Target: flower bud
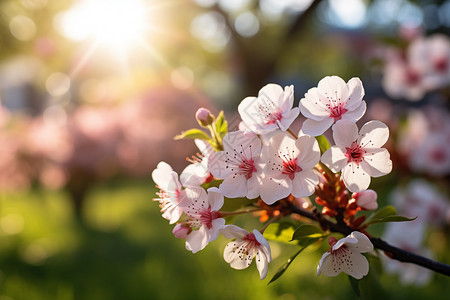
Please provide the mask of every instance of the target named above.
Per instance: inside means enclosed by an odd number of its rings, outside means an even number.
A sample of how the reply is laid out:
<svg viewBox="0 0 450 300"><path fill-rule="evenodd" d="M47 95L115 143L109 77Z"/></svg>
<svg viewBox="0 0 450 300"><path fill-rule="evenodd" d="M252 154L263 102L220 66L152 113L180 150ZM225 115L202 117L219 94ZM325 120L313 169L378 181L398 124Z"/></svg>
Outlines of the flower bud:
<svg viewBox="0 0 450 300"><path fill-rule="evenodd" d="M377 199L377 194L373 189L372 191L371 189L356 193L355 192L352 196L356 201L357 206L364 210L375 210L378 208Z"/></svg>
<svg viewBox="0 0 450 300"><path fill-rule="evenodd" d="M212 124L214 120L214 117L208 109L203 108L199 108L196 113L196 119L200 125L200 126L204 127L208 126Z"/></svg>
<svg viewBox="0 0 450 300"><path fill-rule="evenodd" d="M190 232L190 228L183 226L183 224L176 224L172 232L173 232L174 236L177 238L181 239L185 239L189 233Z"/></svg>

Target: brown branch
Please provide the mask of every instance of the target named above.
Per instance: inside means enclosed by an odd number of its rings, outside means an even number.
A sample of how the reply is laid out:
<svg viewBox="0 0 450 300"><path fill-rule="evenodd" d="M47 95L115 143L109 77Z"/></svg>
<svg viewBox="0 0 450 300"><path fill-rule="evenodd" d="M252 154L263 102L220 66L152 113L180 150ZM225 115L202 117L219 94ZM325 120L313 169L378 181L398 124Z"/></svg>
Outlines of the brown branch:
<svg viewBox="0 0 450 300"><path fill-rule="evenodd" d="M382 250L392 259L402 262L412 263L445 275L450 276L450 265L444 264L399 248L391 245L379 238L370 237L370 239L375 248ZM353 230L344 224L337 224L325 218L321 213L316 210L310 212L297 207L293 205L290 209L292 213L295 213L319 223L322 229L340 233L346 235L350 234Z"/></svg>

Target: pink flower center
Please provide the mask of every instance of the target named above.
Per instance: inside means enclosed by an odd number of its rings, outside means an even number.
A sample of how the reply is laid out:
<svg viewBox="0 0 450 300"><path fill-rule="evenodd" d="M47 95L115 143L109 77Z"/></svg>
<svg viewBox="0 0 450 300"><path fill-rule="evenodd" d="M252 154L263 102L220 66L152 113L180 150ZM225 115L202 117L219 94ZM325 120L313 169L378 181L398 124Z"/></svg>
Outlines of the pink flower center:
<svg viewBox="0 0 450 300"><path fill-rule="evenodd" d="M341 120L342 115L346 112L348 111L345 107L344 109L344 104L341 104L341 103L336 106L330 107L330 118L334 118L335 122L339 120Z"/></svg>
<svg viewBox="0 0 450 300"><path fill-rule="evenodd" d="M302 168L301 167L297 165L297 158L291 158L293 159L283 160L283 167L282 174L288 175L291 180L294 179L296 171L297 172L301 172L302 170Z"/></svg>
<svg viewBox="0 0 450 300"><path fill-rule="evenodd" d="M449 65L449 64L448 60L444 58L441 58L434 61L434 67L436 71L443 73L447 72Z"/></svg>
<svg viewBox="0 0 450 300"><path fill-rule="evenodd" d="M221 215L219 212L215 211L211 211L211 208L209 208L199 212L200 218L200 222L206 226L207 226L208 230L212 228L212 221L221 217Z"/></svg>
<svg viewBox="0 0 450 300"><path fill-rule="evenodd" d="M353 142L350 148L346 147L346 150L345 157L347 157L347 162L354 162L359 165L360 162L362 162L364 153L366 152L362 147L355 142Z"/></svg>
<svg viewBox="0 0 450 300"><path fill-rule="evenodd" d="M270 112L266 114L265 119L265 124L267 125L274 124L277 122L275 121L280 121L282 119L282 115L280 111L276 111L274 112Z"/></svg>
<svg viewBox="0 0 450 300"><path fill-rule="evenodd" d="M405 75L406 79L406 82L410 85L414 85L418 83L419 83L420 79L420 74L416 71L410 69L408 70L407 70Z"/></svg>
<svg viewBox="0 0 450 300"><path fill-rule="evenodd" d="M249 233L248 235L244 237L244 239L247 243L247 249L251 249L255 247L259 247L261 245L257 240L254 234L255 233Z"/></svg>
<svg viewBox="0 0 450 300"><path fill-rule="evenodd" d="M255 168L253 159L243 159L239 166L240 172L240 174L244 175L246 179L250 179L252 177L252 173L257 171L256 166Z"/></svg>
<svg viewBox="0 0 450 300"><path fill-rule="evenodd" d="M430 157L434 162L439 163L444 163L447 159L446 154L444 150L440 148L435 148L437 149L433 149L430 154Z"/></svg>

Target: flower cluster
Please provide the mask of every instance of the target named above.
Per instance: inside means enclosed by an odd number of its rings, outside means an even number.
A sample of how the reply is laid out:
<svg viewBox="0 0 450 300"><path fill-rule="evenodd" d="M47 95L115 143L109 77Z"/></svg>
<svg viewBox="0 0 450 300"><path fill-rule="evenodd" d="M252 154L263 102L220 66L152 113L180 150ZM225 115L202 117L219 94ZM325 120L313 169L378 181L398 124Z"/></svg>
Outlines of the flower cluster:
<svg viewBox="0 0 450 300"><path fill-rule="evenodd" d="M224 259L233 269L246 269L254 258L261 279L266 277L272 257L266 229L275 226L281 218L289 219L293 227L299 227L299 215L316 216L318 222L335 220L353 233L339 241L334 237L329 238L331 249L321 258L317 273L329 276L335 276L342 271L358 279L367 274L369 268L367 260L361 253L373 251L366 229L371 222L364 216L357 216L357 211L378 209L376 192L368 190L371 178L388 174L392 168L389 152L382 146L387 142L389 134L387 126L379 121L369 121L358 130L356 123L365 113L364 89L360 79L352 78L347 82L336 76L328 76L320 80L317 87L311 88L300 101L299 107L293 107L294 99L293 86L282 87L275 84L268 84L260 90L257 97L247 97L240 103L238 110L242 121L238 131L229 131L222 112L217 117L202 107L196 115L199 125L211 132L210 136L198 129L187 130L176 138L194 138L203 155L189 160L193 162L178 176L167 163L161 162L153 173L153 179L160 189L158 200L162 209L163 217L176 224L173 231L175 237L185 239L186 249L194 253L201 250L221 235L232 240L225 246ZM325 238L329 233L325 225L304 230L300 221L300 226L295 232L292 239L305 246ZM268 222L259 229L248 231L226 221L226 217L251 213ZM298 135L289 128L300 113L306 118ZM230 211L223 210L230 198L239 198L232 203L243 202L237 209ZM314 194L317 205L322 206L322 214L309 200L299 201ZM331 127L334 143L332 147L323 134Z"/></svg>
<svg viewBox="0 0 450 300"><path fill-rule="evenodd" d="M396 50L387 52L384 73L382 84L388 95L394 98L404 98L413 101L417 101L423 98L427 92L448 86L450 82L450 40L446 35L436 34L428 37L421 37L414 39L404 52Z"/></svg>

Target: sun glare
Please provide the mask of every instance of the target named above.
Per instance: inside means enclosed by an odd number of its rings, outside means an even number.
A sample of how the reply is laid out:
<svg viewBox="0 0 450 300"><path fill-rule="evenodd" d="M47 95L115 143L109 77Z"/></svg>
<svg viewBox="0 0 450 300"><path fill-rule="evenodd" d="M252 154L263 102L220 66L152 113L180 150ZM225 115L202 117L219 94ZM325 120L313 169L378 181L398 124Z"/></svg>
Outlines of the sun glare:
<svg viewBox="0 0 450 300"><path fill-rule="evenodd" d="M58 22L63 34L70 39L77 41L82 41L90 39L99 45L114 51L123 52L128 52L146 38L148 23L148 10L143 0L82 0L69 10L61 15Z"/></svg>

